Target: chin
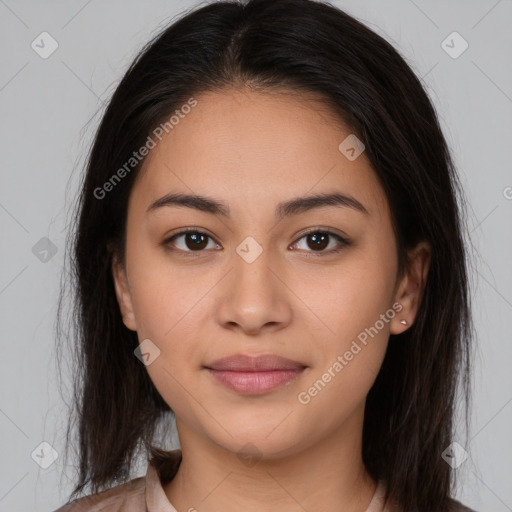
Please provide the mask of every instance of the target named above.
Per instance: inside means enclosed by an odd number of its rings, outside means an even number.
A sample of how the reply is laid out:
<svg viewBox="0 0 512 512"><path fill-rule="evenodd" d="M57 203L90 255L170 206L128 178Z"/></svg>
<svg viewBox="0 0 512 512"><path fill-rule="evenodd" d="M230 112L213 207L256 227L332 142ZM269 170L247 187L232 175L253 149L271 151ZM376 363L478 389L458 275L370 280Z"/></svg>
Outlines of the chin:
<svg viewBox="0 0 512 512"><path fill-rule="evenodd" d="M302 451L307 443L307 439L312 439L303 431L296 437L292 435L289 428L278 429L273 426L269 428L269 424L254 425L244 428L243 426L237 427L235 423L230 423L229 434L222 429L215 428L215 433L210 432L208 437L216 444L228 451L236 455L242 460L246 457L250 458L268 460L275 460L287 457Z"/></svg>

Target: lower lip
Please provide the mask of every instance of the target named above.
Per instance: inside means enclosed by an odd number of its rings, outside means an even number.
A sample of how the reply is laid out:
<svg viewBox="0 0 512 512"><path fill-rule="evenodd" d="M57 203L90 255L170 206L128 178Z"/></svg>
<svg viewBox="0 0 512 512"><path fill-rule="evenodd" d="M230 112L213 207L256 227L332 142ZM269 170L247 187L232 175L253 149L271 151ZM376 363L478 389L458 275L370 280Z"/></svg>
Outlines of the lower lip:
<svg viewBox="0 0 512 512"><path fill-rule="evenodd" d="M262 394L266 392L288 383L302 373L305 368L292 370L255 371L251 372L214 370L208 368L209 373L215 377L218 381L227 387L241 394L246 394L251 395Z"/></svg>

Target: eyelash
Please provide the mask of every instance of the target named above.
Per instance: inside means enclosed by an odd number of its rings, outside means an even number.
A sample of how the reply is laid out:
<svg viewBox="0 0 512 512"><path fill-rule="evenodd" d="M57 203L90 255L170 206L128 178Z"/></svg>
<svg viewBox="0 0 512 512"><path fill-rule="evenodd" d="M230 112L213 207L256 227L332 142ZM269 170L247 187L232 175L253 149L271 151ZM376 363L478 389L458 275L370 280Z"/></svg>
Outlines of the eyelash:
<svg viewBox="0 0 512 512"><path fill-rule="evenodd" d="M312 229L301 235L301 237L292 245L296 245L301 240L311 234L323 234L334 238L338 241L339 245L337 248L326 251L325 250L319 251L305 251L308 253L312 253L307 257L321 257L341 252L346 247L350 245L350 242L345 238L331 231L318 227ZM183 253L187 257L199 257L206 249L194 251L172 248L168 245L177 238L186 234L191 233L202 235L204 235L212 240L214 239L205 232L195 228L186 228L163 241L163 245L167 247L170 251Z"/></svg>

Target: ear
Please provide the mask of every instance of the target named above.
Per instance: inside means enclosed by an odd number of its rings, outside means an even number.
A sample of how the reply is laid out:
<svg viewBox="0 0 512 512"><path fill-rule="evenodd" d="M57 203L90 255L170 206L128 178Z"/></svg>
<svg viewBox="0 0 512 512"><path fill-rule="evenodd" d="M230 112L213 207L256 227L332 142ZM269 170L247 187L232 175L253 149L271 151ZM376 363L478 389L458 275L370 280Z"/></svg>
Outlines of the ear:
<svg viewBox="0 0 512 512"><path fill-rule="evenodd" d="M404 275L399 282L395 296L395 301L403 307L390 322L390 334L399 334L405 331L414 323L421 301L426 282L431 259L431 250L430 245L426 242L420 242L416 247L408 252L408 260L407 269ZM402 321L406 322L405 326Z"/></svg>
<svg viewBox="0 0 512 512"><path fill-rule="evenodd" d="M133 331L137 330L130 290L124 265L120 262L116 252L112 258L112 272L118 305L119 305L124 325L129 329Z"/></svg>

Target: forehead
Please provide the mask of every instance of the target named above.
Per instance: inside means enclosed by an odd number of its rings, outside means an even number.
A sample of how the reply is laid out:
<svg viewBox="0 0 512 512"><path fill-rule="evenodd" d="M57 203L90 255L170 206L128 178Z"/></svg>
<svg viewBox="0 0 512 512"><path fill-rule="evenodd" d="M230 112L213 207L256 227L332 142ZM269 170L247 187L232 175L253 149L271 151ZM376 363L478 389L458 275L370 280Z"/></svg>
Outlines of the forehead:
<svg viewBox="0 0 512 512"><path fill-rule="evenodd" d="M285 198L336 189L341 192L355 196L371 210L387 210L387 202L376 176L364 152L354 160L348 159L338 146L353 133L320 99L310 95L287 92L257 92L235 89L205 93L195 97L197 105L181 116L176 124L161 136L161 140L153 136L157 146L148 155L132 192L135 201L147 205L164 194L174 191L224 197L247 208L272 201L277 203Z"/></svg>

